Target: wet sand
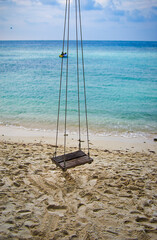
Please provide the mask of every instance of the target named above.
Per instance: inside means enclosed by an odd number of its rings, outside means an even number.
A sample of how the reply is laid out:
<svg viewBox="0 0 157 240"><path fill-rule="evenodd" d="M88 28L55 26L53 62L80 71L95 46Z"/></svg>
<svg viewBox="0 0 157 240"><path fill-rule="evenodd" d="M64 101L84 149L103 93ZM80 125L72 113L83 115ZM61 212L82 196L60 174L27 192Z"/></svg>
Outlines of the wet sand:
<svg viewBox="0 0 157 240"><path fill-rule="evenodd" d="M0 143L0 151L1 177L0 184L1 188L0 193L0 239L29 239L36 240L40 239L67 240L108 240L112 239L119 240L138 240L157 239L157 156L154 145L146 151L143 150L139 151L130 149L113 147L107 148L102 146L96 147L92 141L91 156L94 160L92 164L88 164L67 170L67 172L62 172L51 160L54 150L53 144L45 140L37 142L40 139L26 141L26 138L16 140L12 136L1 134ZM59 146L58 153L63 154L63 147ZM71 146L67 151L74 151L77 149Z"/></svg>

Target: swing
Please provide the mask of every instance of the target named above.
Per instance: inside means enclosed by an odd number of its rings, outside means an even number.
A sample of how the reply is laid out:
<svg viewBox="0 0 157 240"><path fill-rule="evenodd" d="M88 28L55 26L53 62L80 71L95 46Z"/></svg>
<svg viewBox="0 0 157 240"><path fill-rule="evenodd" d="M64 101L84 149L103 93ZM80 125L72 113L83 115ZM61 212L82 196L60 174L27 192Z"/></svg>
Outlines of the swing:
<svg viewBox="0 0 157 240"><path fill-rule="evenodd" d="M52 157L52 161L64 171L65 171L70 168L71 168L88 163L90 163L94 160L90 157L89 146L89 137L88 128L87 111L86 90L85 79L84 62L83 49L82 32L81 15L80 4L80 0L75 0L75 5L76 27L76 41L77 63L77 80L78 102L78 110L79 132L79 146L77 151L69 153L66 153L66 149L67 127L67 111L68 89L68 65L69 61L67 57L66 62L66 83L65 104L65 115L64 136L64 154L57 157L58 139L59 123L60 113L61 93L62 85L63 67L63 63L64 59L62 56L61 64L60 85L59 91L58 110L57 123L56 138L56 142L54 156ZM82 56L82 66L83 74L84 96L85 112L86 120L87 142L88 152L87 154L81 150L81 134L80 113L80 89L79 68L78 47L78 20L79 22L80 32ZM64 25L63 42L62 52L64 53L65 43L65 39L66 25L67 23L67 56L69 56L69 32L70 10L70 0L66 0L65 13Z"/></svg>

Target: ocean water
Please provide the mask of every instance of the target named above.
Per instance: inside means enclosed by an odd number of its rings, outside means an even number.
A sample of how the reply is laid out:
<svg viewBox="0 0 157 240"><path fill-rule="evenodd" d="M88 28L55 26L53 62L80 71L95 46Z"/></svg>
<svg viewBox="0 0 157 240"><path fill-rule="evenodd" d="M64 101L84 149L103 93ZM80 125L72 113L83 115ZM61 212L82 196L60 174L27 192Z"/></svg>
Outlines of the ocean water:
<svg viewBox="0 0 157 240"><path fill-rule="evenodd" d="M105 135L112 134L120 134L125 136L148 135L157 133L157 42L92 41L84 41L84 54L86 83L89 129L95 134ZM55 129L56 124L61 61L59 57L62 47L62 41L0 41L0 124L39 129ZM68 111L67 124L69 131L77 131L78 127L77 97L76 46L75 41L70 41L69 59ZM82 72L81 57L81 53L79 50L80 90L81 114L81 128L84 133L85 130L85 119ZM67 59L64 59L63 79L61 105L60 118L60 129L63 130L64 126L65 92L65 68Z"/></svg>

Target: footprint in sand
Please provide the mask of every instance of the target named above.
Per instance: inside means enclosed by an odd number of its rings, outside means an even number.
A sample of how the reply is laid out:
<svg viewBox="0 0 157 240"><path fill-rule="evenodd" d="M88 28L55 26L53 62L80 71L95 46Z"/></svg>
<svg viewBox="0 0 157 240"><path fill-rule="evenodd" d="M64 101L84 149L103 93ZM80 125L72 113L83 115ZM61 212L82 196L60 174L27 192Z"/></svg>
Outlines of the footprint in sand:
<svg viewBox="0 0 157 240"><path fill-rule="evenodd" d="M59 205L51 204L53 205L49 205L47 208L48 212L55 213L57 216L62 217L63 217L67 209L67 207L63 205Z"/></svg>
<svg viewBox="0 0 157 240"><path fill-rule="evenodd" d="M137 216L136 218L136 222L148 222L150 220L146 217L144 216Z"/></svg>
<svg viewBox="0 0 157 240"><path fill-rule="evenodd" d="M60 211L62 212L66 211L67 207L63 205L64 206L59 205L51 204L53 205L49 205L47 208L48 211L53 211L51 212L58 211L56 212Z"/></svg>

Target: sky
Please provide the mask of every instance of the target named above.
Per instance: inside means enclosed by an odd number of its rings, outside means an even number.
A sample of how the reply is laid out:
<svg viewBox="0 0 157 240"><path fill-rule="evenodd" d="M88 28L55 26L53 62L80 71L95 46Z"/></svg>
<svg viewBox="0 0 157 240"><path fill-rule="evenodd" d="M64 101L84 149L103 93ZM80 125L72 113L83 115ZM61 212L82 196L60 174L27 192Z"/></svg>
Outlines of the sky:
<svg viewBox="0 0 157 240"><path fill-rule="evenodd" d="M83 38L85 40L114 40L157 41L157 0L80 0L81 4L82 16ZM61 40L63 36L64 13L66 0L0 0L0 40ZM70 32L70 39L75 39L75 21L74 0L71 0L71 9Z"/></svg>

